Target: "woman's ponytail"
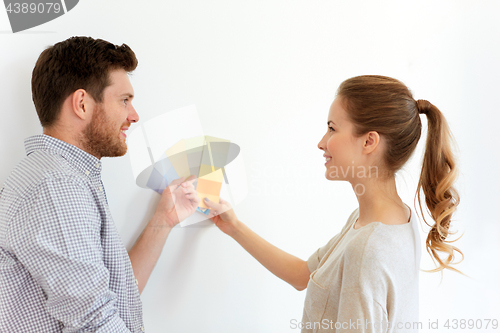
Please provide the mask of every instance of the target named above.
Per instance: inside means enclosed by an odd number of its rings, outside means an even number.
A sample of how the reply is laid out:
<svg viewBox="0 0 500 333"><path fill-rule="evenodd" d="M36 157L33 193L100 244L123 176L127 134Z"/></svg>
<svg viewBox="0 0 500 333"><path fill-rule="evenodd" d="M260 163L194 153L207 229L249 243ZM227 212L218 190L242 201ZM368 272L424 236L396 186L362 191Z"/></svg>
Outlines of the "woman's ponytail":
<svg viewBox="0 0 500 333"><path fill-rule="evenodd" d="M440 266L427 272L436 272L448 269L462 273L450 265L455 265L455 251L461 254L462 258L459 262L463 260L463 253L456 247L449 244L455 241L446 240L450 234L451 217L460 201L459 194L453 186L458 174L456 162L451 149L451 143L453 139L445 118L438 108L425 100L417 100L417 111L427 115L428 131L421 173L416 193L423 219L431 228L426 241L426 247L428 252ZM427 207L434 221L432 226L424 218L421 201L421 189L424 195ZM446 260L440 257L439 252L446 254Z"/></svg>

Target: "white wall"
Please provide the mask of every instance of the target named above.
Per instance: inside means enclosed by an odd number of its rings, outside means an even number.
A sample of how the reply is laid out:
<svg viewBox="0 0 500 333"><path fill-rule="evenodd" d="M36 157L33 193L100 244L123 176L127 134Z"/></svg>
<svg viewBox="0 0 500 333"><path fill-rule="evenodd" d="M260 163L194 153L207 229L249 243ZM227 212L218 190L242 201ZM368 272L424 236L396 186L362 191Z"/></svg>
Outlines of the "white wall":
<svg viewBox="0 0 500 333"><path fill-rule="evenodd" d="M0 10L0 87L2 106L0 126L0 184L24 154L23 138L42 132L31 100L30 82L32 69L39 54L45 47L74 35L85 35L130 45L138 56L139 66L131 78L136 93L135 106L143 121L178 107L196 104L206 134L229 139L240 146L244 155L250 192L244 202L235 208L239 218L275 245L304 259L338 232L358 203L348 183L329 182L324 179L324 160L316 145L324 133L328 109L339 83L356 74L381 74L395 77L406 83L418 98L427 99L440 108L448 120L459 146L460 179L457 185L462 200L455 218L455 229L465 235L456 244L467 256L460 267L470 278L446 271L441 285L439 274L421 273L420 319L426 329L429 321L452 319L500 319L500 289L496 281L500 272L497 258L500 253L500 220L495 210L499 202L498 96L500 92L500 41L499 3L495 1L277 1L110 1L84 0L68 14L46 24L18 34L11 34L6 13ZM233 241L207 222L193 227L173 229L142 297L147 332L289 332L291 319L301 320L305 292L299 292L269 273ZM126 246L130 248L147 221L158 198L154 192L136 187L127 155L121 158L105 159L103 177L114 218ZM423 135L415 156L398 177L400 196L412 207L425 139ZM429 255L423 251L422 269L433 267Z"/></svg>

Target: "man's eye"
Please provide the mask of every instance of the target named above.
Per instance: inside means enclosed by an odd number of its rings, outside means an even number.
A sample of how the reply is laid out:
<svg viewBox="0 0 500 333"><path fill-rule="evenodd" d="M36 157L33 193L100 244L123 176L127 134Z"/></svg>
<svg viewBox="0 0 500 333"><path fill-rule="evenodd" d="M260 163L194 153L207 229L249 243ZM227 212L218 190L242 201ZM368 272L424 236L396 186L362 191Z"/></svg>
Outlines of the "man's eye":
<svg viewBox="0 0 500 333"><path fill-rule="evenodd" d="M129 99L125 99L123 100L124 104L127 104L128 100Z"/></svg>

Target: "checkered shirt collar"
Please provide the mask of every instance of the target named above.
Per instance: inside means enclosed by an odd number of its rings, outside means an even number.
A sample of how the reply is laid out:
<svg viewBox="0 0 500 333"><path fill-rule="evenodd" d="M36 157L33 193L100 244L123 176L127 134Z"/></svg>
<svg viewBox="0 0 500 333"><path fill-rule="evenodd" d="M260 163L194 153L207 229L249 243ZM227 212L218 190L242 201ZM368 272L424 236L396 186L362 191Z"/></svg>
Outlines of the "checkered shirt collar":
<svg viewBox="0 0 500 333"><path fill-rule="evenodd" d="M84 174L89 174L100 175L102 167L100 160L94 156L73 145L45 134L28 137L24 142L27 156L38 150L45 150L60 155Z"/></svg>

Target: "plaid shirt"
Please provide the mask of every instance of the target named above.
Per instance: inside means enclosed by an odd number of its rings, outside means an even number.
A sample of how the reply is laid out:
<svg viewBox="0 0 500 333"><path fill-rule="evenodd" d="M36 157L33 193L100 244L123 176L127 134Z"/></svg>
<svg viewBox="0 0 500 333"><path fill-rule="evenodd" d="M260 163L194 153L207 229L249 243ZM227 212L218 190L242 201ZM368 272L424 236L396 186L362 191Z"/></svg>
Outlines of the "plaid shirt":
<svg viewBox="0 0 500 333"><path fill-rule="evenodd" d="M101 180L101 162L93 156L70 144L46 135L37 135L24 140L27 155L13 171L0 190L0 332L144 332L140 297L130 260L112 219Z"/></svg>

